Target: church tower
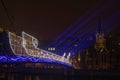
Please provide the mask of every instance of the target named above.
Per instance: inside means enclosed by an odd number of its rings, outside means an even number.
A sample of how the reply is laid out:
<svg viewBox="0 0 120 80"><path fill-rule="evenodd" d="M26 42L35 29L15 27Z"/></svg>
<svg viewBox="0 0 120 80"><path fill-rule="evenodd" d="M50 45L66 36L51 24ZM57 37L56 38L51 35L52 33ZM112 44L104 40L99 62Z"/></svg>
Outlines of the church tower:
<svg viewBox="0 0 120 80"><path fill-rule="evenodd" d="M103 28L102 30L101 20L99 16L98 25L98 26L96 34L96 41L95 48L97 52L104 52L102 51L106 50L106 41L104 35Z"/></svg>
<svg viewBox="0 0 120 80"><path fill-rule="evenodd" d="M108 67L108 52L106 48L106 40L104 34L103 28L102 28L100 16L98 20L98 25L96 35L96 42L94 47L95 47L96 54L95 52L94 58L93 65L95 69L107 69Z"/></svg>

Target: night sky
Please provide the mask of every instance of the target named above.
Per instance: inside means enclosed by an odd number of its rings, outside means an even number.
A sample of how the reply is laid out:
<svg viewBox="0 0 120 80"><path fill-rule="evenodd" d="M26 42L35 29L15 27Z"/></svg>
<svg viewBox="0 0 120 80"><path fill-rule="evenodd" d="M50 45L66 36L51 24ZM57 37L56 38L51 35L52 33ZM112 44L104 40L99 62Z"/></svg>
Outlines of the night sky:
<svg viewBox="0 0 120 80"><path fill-rule="evenodd" d="M86 26L87 26L90 28L88 25L89 24L95 24L97 27L97 17L100 16L101 16L102 20L109 20L109 16L110 18L112 15L112 19L106 24L109 24L109 28L112 27L117 26L116 31L113 32L119 31L120 23L120 7L119 0L77 0L79 1L71 0L53 0L55 1L50 0L46 1L47 0L3 0L7 9L9 16L12 17L12 21L13 21L16 32L21 33L19 32L24 31L34 36L39 39L46 39L51 38L49 39L54 39L58 36L65 30L69 27L69 25L75 22L80 17L82 17L81 21L78 23L80 24L88 18L96 13L95 17L90 20L87 24ZM0 1L0 25L2 26L6 26L11 29L10 24L8 18L2 5ZM97 13L95 12L99 10L101 11ZM101 10L99 9L102 8Z"/></svg>

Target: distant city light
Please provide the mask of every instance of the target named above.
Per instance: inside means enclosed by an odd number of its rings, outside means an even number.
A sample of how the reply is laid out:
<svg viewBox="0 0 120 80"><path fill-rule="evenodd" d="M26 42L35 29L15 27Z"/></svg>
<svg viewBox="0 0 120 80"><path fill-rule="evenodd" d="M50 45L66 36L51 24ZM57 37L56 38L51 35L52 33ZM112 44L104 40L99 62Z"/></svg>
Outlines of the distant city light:
<svg viewBox="0 0 120 80"><path fill-rule="evenodd" d="M55 48L51 47L49 47L48 50L51 51L55 51Z"/></svg>

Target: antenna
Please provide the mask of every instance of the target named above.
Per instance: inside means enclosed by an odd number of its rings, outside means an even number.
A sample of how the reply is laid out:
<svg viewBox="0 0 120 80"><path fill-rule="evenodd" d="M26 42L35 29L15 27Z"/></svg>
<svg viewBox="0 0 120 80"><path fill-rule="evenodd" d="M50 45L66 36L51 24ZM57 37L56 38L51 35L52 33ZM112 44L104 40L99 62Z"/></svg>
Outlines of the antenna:
<svg viewBox="0 0 120 80"><path fill-rule="evenodd" d="M14 33L15 31L14 25L12 21L13 17L12 16L12 20L8 13L8 11L5 5L3 0L1 0L1 3L4 9L7 16L10 23L11 28L13 31Z"/></svg>

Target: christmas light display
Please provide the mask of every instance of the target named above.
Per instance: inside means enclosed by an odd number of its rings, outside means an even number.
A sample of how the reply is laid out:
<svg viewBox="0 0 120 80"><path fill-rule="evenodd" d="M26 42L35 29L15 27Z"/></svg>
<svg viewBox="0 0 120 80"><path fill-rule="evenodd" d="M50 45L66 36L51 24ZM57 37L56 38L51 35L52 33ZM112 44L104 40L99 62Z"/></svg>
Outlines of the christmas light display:
<svg viewBox="0 0 120 80"><path fill-rule="evenodd" d="M14 54L20 56L28 56L37 57L38 58L47 60L48 59L49 60L61 62L69 64L71 64L71 63L68 57L67 58L64 56L62 56L49 52L42 49L40 49L36 46L38 46L38 40L34 37L24 32L22 32L22 37L18 36L15 34L11 32L7 33L9 34L9 40L10 46ZM16 60L17 62L18 58L12 58L14 59L10 58L11 61L15 61ZM24 60L26 59L20 58L18 59L22 59ZM3 58L2 56L1 58Z"/></svg>

